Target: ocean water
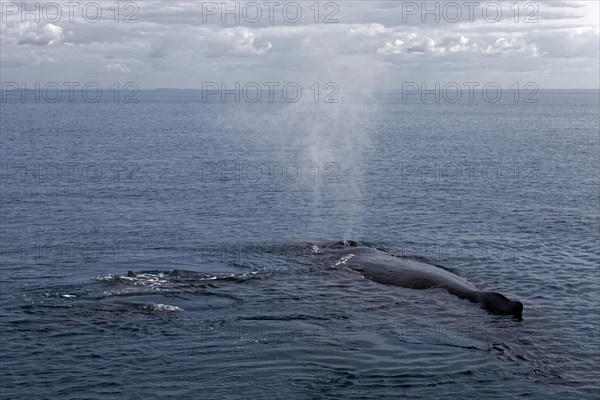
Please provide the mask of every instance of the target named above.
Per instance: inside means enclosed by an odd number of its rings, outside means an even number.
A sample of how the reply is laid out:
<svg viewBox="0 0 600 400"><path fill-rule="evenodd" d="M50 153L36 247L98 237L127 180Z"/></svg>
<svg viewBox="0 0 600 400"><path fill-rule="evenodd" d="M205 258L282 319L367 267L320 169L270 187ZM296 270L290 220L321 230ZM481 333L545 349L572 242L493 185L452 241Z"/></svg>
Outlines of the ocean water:
<svg viewBox="0 0 600 400"><path fill-rule="evenodd" d="M406 398L597 398L600 387L600 198L599 91L539 91L536 103L514 102L510 95L497 102L404 102L400 93L345 93L338 103L203 101L199 91L139 91L137 103L68 101L54 103L12 100L1 102L1 137L0 394L3 399L148 398L213 399ZM455 271L482 289L498 291L525 304L523 320L496 315L440 290L414 290L376 284L322 253L319 243L350 238L399 253L425 256Z"/></svg>

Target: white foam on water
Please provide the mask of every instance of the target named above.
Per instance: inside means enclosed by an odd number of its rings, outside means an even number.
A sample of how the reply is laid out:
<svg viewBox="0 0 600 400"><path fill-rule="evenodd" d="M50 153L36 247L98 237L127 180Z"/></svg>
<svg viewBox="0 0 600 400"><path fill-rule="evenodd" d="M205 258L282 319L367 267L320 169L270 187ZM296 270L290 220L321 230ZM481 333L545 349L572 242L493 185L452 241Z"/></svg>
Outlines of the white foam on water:
<svg viewBox="0 0 600 400"><path fill-rule="evenodd" d="M159 312L182 312L185 310L181 308L176 306L175 306L163 304L152 303L144 306L145 309L148 309L152 311Z"/></svg>

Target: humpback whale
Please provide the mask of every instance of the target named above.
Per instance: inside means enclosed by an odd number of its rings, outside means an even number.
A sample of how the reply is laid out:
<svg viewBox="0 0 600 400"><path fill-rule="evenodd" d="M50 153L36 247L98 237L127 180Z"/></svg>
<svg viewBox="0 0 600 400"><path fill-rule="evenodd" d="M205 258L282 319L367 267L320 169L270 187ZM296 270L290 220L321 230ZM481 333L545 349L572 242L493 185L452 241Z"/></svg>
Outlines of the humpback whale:
<svg viewBox="0 0 600 400"><path fill-rule="evenodd" d="M435 264L424 258L415 256L395 255L382 249L365 246L355 241L339 241L321 246L324 251L333 253L337 259L336 265L343 265L362 274L366 278L378 283L416 289L444 288L451 294L478 304L490 312L507 315L512 315L518 318L522 317L523 306L521 302L511 300L499 293L478 290L474 285L449 271L442 266Z"/></svg>

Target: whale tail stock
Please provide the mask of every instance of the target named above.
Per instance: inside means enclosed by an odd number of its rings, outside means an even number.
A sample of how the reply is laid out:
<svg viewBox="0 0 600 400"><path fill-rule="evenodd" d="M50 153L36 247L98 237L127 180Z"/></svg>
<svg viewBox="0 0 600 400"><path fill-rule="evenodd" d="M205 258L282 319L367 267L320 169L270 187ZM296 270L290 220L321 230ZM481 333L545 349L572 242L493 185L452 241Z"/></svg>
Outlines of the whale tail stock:
<svg viewBox="0 0 600 400"><path fill-rule="evenodd" d="M462 288L457 288L450 285L446 287L448 292L460 298L468 299L469 301L480 304L487 310L490 311L505 315L512 315L518 318L522 318L523 306L522 302L511 300L499 293L495 292L473 291L466 291Z"/></svg>
<svg viewBox="0 0 600 400"><path fill-rule="evenodd" d="M506 315L512 315L519 318L522 318L523 304L520 302L511 300L499 293L493 292L478 292L478 303L482 304L483 307L490 311L498 312L498 313Z"/></svg>

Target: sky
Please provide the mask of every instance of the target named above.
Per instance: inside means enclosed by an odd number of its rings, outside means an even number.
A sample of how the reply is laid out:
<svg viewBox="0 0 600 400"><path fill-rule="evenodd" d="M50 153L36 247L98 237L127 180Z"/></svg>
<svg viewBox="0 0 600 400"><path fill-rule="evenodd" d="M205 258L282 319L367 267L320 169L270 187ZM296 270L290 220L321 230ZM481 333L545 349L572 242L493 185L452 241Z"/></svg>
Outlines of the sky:
<svg viewBox="0 0 600 400"><path fill-rule="evenodd" d="M599 1L393 1L218 1L84 1L28 2L23 9L22 2L2 1L0 11L1 81L30 84L54 82L96 82L102 85L133 82L141 88L181 88L200 89L208 83L225 83L229 88L237 83L296 82L303 86L333 82L342 89L363 90L382 90L399 89L411 82L428 85L473 82L483 85L493 81L504 87L534 83L541 89L600 89Z"/></svg>

